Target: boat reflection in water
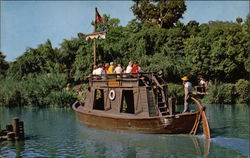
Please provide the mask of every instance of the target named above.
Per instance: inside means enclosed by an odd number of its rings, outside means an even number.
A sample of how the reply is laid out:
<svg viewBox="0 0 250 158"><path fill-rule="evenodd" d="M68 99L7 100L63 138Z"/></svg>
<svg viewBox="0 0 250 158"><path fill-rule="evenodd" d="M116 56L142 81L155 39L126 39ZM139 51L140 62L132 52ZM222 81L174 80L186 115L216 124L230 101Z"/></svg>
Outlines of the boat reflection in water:
<svg viewBox="0 0 250 158"><path fill-rule="evenodd" d="M208 157L210 148L210 139L204 139L204 137L200 135L201 136L176 135L168 135L164 134L160 135L150 134L143 134L135 133L119 132L82 127L79 130L78 140L88 140L88 148L84 148L89 155L104 155L107 157L141 157L145 158L154 157L196 157L196 156L205 158Z"/></svg>

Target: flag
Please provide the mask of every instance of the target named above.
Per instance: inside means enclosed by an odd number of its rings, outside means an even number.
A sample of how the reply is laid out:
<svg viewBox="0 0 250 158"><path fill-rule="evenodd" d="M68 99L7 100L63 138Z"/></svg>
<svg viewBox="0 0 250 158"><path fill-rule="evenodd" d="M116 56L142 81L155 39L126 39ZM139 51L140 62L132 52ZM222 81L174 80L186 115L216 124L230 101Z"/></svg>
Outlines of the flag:
<svg viewBox="0 0 250 158"><path fill-rule="evenodd" d="M102 23L103 24L105 24L105 22L103 18L102 18L97 10L97 7L96 9L96 20Z"/></svg>

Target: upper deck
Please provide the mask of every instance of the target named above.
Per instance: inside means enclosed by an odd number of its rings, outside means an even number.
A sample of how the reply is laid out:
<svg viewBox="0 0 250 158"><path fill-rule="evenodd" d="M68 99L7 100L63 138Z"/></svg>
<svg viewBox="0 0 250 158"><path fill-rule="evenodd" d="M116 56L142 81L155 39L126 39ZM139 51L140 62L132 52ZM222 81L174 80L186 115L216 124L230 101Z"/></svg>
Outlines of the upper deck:
<svg viewBox="0 0 250 158"><path fill-rule="evenodd" d="M151 86L156 77L157 78L157 73L153 72L152 72L148 73L132 73L114 74L96 75L91 75L89 78L89 86L94 87L124 87L124 88L128 87L132 87ZM165 82L158 79L157 80L162 84L161 82Z"/></svg>

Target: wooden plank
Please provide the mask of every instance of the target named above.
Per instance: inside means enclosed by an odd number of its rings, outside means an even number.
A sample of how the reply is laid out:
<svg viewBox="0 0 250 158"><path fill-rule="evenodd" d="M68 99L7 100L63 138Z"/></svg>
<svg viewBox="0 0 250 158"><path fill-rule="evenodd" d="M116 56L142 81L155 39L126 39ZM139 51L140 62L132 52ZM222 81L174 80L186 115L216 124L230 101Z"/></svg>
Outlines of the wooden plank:
<svg viewBox="0 0 250 158"><path fill-rule="evenodd" d="M109 83L108 81L108 86L112 87L115 86L120 86L120 82L114 81L110 81Z"/></svg>

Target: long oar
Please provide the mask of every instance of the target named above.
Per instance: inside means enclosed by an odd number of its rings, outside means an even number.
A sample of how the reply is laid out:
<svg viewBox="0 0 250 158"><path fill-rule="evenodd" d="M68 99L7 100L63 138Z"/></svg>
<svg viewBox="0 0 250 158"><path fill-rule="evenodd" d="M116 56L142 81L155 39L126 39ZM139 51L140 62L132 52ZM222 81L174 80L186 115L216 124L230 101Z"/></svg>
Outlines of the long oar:
<svg viewBox="0 0 250 158"><path fill-rule="evenodd" d="M207 118L204 110L206 109L199 103L201 102L198 102L195 98L191 97L191 99L195 102L201 113L203 125L203 132L206 138L209 139L211 138L210 130Z"/></svg>

